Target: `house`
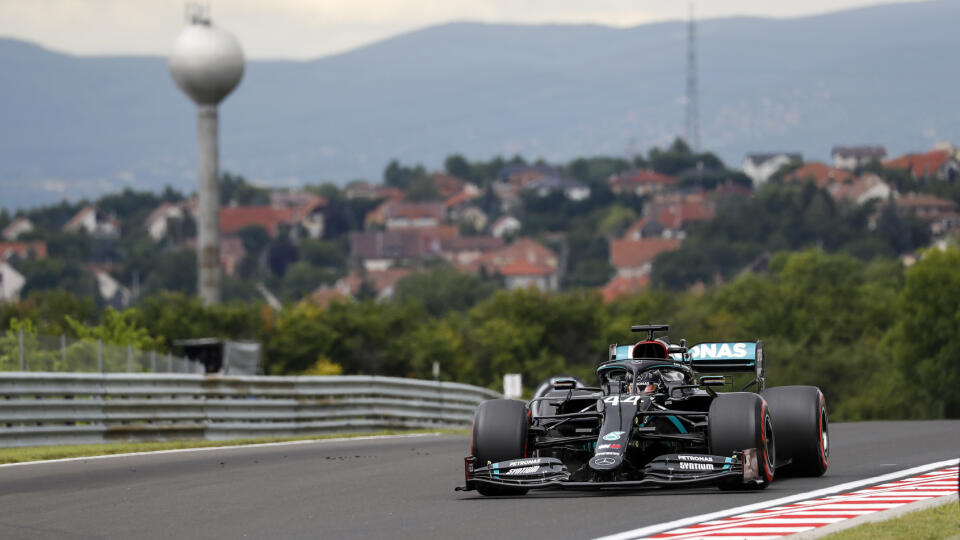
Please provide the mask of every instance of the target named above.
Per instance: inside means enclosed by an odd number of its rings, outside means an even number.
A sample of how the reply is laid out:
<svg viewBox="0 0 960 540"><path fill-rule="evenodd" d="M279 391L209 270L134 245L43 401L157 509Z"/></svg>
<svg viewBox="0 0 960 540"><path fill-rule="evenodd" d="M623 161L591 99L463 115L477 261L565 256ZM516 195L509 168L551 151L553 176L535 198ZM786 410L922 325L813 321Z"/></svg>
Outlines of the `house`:
<svg viewBox="0 0 960 540"><path fill-rule="evenodd" d="M616 268L618 276L629 278L638 278L649 274L652 267L652 260L661 253L678 249L681 240L669 238L648 238L639 240L610 240L610 264Z"/></svg>
<svg viewBox="0 0 960 540"><path fill-rule="evenodd" d="M625 172L619 175L613 175L608 180L611 191L617 194L628 193L633 193L638 196L664 192L674 189L678 183L678 179L672 176L663 174L647 169L643 169Z"/></svg>
<svg viewBox="0 0 960 540"><path fill-rule="evenodd" d="M326 199L307 191L285 190L270 191L269 198L271 207L282 210L289 210L291 214L291 224L301 225L309 238L322 238L325 225L325 213L327 205Z"/></svg>
<svg viewBox="0 0 960 540"><path fill-rule="evenodd" d="M516 218L508 214L497 219L491 226L490 231L491 235L497 238L502 238L517 233L521 228L521 222Z"/></svg>
<svg viewBox="0 0 960 540"><path fill-rule="evenodd" d="M862 146L835 146L831 152L835 167L839 169L852 170L872 162L881 162L886 155L886 151L884 147L879 145L866 145Z"/></svg>
<svg viewBox="0 0 960 540"><path fill-rule="evenodd" d="M380 186L378 186L374 183L361 180L350 181L344 188L342 192L344 197L349 200L361 198L364 199L373 199L378 198L378 191Z"/></svg>
<svg viewBox="0 0 960 540"><path fill-rule="evenodd" d="M478 271L491 275L501 275L504 279L504 283L507 288L520 288L532 286L545 290L557 290L559 279L558 258L550 249L536 241L528 238L520 238L502 248L482 254L472 262L459 267L467 271Z"/></svg>
<svg viewBox="0 0 960 540"><path fill-rule="evenodd" d="M414 270L406 268L388 268L390 269L372 271L368 270L359 271L355 270L339 280L332 286L322 286L311 295L311 299L318 304L325 305L338 298L354 298L360 291L365 282L377 292L377 300L387 300L393 297L396 284L401 280L413 274Z"/></svg>
<svg viewBox="0 0 960 540"><path fill-rule="evenodd" d="M95 269L91 269L96 279L99 294L102 300L107 304L115 308L125 308L129 306L132 296L130 289L124 286L105 270Z"/></svg>
<svg viewBox="0 0 960 540"><path fill-rule="evenodd" d="M485 236L455 236L440 239L440 251L443 257L455 265L461 266L468 265L476 261L483 255L500 249L504 247L504 241L500 238Z"/></svg>
<svg viewBox="0 0 960 540"><path fill-rule="evenodd" d="M480 191L477 186L458 177L444 173L434 173L431 178L435 187L441 198L447 199L461 193L464 193L471 197L479 195Z"/></svg>
<svg viewBox="0 0 960 540"><path fill-rule="evenodd" d="M166 238L170 232L184 222L186 216L185 205L165 202L152 211L150 215L144 220L144 226L147 230L149 235L155 242L159 242Z"/></svg>
<svg viewBox="0 0 960 540"><path fill-rule="evenodd" d="M948 150L937 149L923 154L910 154L883 162L885 167L908 170L913 178L917 180L926 179L953 182L960 178L960 164L955 153Z"/></svg>
<svg viewBox="0 0 960 540"><path fill-rule="evenodd" d="M748 154L743 162L742 169L744 173L752 180L754 185L757 186L766 182L778 171L784 166L796 163L802 163L802 155L799 153L762 153L760 154Z"/></svg>
<svg viewBox="0 0 960 540"><path fill-rule="evenodd" d="M220 209L220 233L225 236L237 234L243 228L253 226L259 226L265 229L270 236L275 238L282 227L291 226L295 223L295 210L288 208L277 208L267 205L260 205L256 206L246 206L224 207Z"/></svg>
<svg viewBox="0 0 960 540"><path fill-rule="evenodd" d="M960 216L957 212L957 204L953 201L922 193L910 193L893 199L892 203L898 214L908 216L927 223L933 236L938 237L955 231L960 230ZM892 202L887 202L880 205L875 213L870 218L868 226L872 229L876 227L883 208L888 206Z"/></svg>
<svg viewBox="0 0 960 540"><path fill-rule="evenodd" d="M684 238L685 234L679 234L685 231L689 224L697 222L712 220L716 214L716 205L711 201L705 200L703 201L686 201L661 208L655 215L655 220L664 226L665 230L672 231L672 234L663 234L663 236Z"/></svg>
<svg viewBox="0 0 960 540"><path fill-rule="evenodd" d="M529 238L518 238L512 243L502 248L484 255L476 261L476 266L481 266L490 274L496 272L498 268L518 260L525 260L532 264L549 267L554 269L558 268L558 260L556 256L550 249L536 241Z"/></svg>
<svg viewBox="0 0 960 540"><path fill-rule="evenodd" d="M220 242L220 261L221 267L225 275L230 276L236 276L239 265L246 255L246 251L242 239L237 236L224 236Z"/></svg>
<svg viewBox="0 0 960 540"><path fill-rule="evenodd" d="M524 288L534 288L544 291L556 291L558 287L558 274L555 268L540 264L532 263L522 259L518 259L498 267L497 271L503 278L505 288L509 290Z"/></svg>
<svg viewBox="0 0 960 540"><path fill-rule="evenodd" d="M649 286L649 276L645 275L637 277L627 277L615 275L609 282L602 287L600 291L604 302L609 303L619 297L635 294Z"/></svg>
<svg viewBox="0 0 960 540"><path fill-rule="evenodd" d="M484 229L488 220L486 213L471 202L480 195L478 191L463 190L448 198L444 202L447 217L452 221L469 224L477 231Z"/></svg>
<svg viewBox="0 0 960 540"><path fill-rule="evenodd" d="M21 292L26 283L25 277L9 264L0 259L0 302L15 302L19 300Z"/></svg>
<svg viewBox="0 0 960 540"><path fill-rule="evenodd" d="M527 164L516 164L503 167L499 173L497 178L498 182L514 185L518 187L523 187L528 183L537 179L549 176L559 176L558 168L545 164L525 165Z"/></svg>
<svg viewBox="0 0 960 540"><path fill-rule="evenodd" d="M540 197L545 197L553 193L560 192L568 199L574 201L580 201L589 197L591 192L589 186L575 180L557 175L551 175L538 178L527 182L523 187L524 190L536 193Z"/></svg>
<svg viewBox="0 0 960 540"><path fill-rule="evenodd" d="M674 231L668 230L664 225L654 218L641 218L635 222L624 232L623 239L636 241L644 238L671 237L674 235Z"/></svg>
<svg viewBox="0 0 960 540"><path fill-rule="evenodd" d="M5 240L10 241L14 241L22 235L34 230L34 227L32 223L28 218L22 216L16 218L6 227L5 227L0 235Z"/></svg>
<svg viewBox="0 0 960 540"><path fill-rule="evenodd" d="M784 178L784 182L797 182L812 181L819 187L823 188L832 183L837 182L841 182L853 179L853 174L849 171L836 167L832 167L821 162L810 162L805 164L801 167L793 171Z"/></svg>
<svg viewBox="0 0 960 540"><path fill-rule="evenodd" d="M84 231L89 235L101 238L116 238L120 236L120 224L116 217L93 206L86 206L71 218L62 228L62 232L75 232Z"/></svg>
<svg viewBox="0 0 960 540"><path fill-rule="evenodd" d="M45 242L0 242L0 261L6 261L12 258L16 258L20 260L33 259L45 259L47 256L47 247Z"/></svg>
<svg viewBox="0 0 960 540"><path fill-rule="evenodd" d="M367 271L385 270L400 262L411 262L441 256L441 241L460 235L455 226L442 226L442 227L379 231L354 232L350 234L351 256L359 261Z"/></svg>
<svg viewBox="0 0 960 540"><path fill-rule="evenodd" d="M369 212L365 218L365 227L370 228L376 225L382 225L389 229L428 228L438 227L446 218L446 206L441 202L406 202L398 200L389 200Z"/></svg>
<svg viewBox="0 0 960 540"><path fill-rule="evenodd" d="M827 187L828 191L836 201L847 200L861 206L872 200L888 200L895 192L892 187L875 174L869 173L849 181L832 183Z"/></svg>

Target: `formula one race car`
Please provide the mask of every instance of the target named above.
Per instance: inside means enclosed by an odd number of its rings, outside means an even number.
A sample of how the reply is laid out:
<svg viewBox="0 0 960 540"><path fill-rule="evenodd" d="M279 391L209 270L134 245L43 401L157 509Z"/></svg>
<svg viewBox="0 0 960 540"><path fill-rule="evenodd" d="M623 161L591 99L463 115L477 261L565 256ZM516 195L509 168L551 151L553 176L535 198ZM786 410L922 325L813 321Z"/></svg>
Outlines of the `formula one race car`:
<svg viewBox="0 0 960 540"><path fill-rule="evenodd" d="M823 393L812 385L765 388L763 342L704 343L688 348L684 340L674 345L664 336L655 338L655 334L669 330L667 325L632 326L632 330L646 333L647 338L633 345L610 345L609 356L597 368L600 387L589 387L572 377L554 377L539 387L530 403L501 399L482 402L475 415L469 455L465 460L466 483L457 490L476 490L485 495L520 495L531 489L593 489L716 484L722 489L763 489L773 480L775 469L801 476L821 476L829 464L828 418ZM754 373L754 377L743 389L755 388L756 392L715 392L729 381L722 373Z"/></svg>

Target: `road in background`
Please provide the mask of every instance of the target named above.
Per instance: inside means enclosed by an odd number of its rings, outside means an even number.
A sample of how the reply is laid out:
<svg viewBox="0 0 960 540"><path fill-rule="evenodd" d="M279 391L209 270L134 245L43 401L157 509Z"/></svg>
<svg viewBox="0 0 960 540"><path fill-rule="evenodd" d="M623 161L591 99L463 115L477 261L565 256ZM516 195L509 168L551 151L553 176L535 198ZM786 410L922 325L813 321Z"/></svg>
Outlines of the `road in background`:
<svg viewBox="0 0 960 540"><path fill-rule="evenodd" d="M826 477L814 479L783 479L762 492L732 493L710 489L649 491L636 493L533 492L518 498L488 498L452 490L463 481L462 461L469 438L449 435L391 439L330 441L286 446L221 448L214 450L83 460L0 468L0 537L7 539L32 538L396 538L589 538L840 484L958 456L960 452L960 421L840 423L831 426L831 465Z"/></svg>

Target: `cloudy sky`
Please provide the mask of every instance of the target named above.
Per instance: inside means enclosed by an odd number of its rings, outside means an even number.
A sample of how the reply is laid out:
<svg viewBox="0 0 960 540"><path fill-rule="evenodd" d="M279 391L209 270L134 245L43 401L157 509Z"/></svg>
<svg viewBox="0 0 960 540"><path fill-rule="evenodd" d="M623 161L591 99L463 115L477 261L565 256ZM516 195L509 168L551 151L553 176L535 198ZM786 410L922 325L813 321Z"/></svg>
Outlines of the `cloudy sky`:
<svg viewBox="0 0 960 540"><path fill-rule="evenodd" d="M534 23L592 23L617 26L626 26L687 17L688 3L680 0L275 0L201 0L210 4L214 22L238 35L249 58L311 58L348 49L411 30L435 24L454 21ZM173 39L183 24L184 2L180 0L0 0L0 35L33 41L53 49L78 54L166 54ZM792 17L881 3L877 0L700 0L696 4L697 17L708 18L742 15Z"/></svg>

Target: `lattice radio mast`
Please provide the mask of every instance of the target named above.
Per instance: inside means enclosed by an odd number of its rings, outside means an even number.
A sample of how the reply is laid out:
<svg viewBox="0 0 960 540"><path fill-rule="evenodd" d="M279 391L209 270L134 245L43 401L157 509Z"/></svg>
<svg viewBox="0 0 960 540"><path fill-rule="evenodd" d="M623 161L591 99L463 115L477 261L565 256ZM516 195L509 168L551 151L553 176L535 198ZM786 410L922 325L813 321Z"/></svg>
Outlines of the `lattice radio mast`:
<svg viewBox="0 0 960 540"><path fill-rule="evenodd" d="M686 138L688 143L695 152L700 150L700 131L698 93L698 76L696 46L696 27L694 15L693 2L689 6L689 14L687 40L686 100L685 121Z"/></svg>

